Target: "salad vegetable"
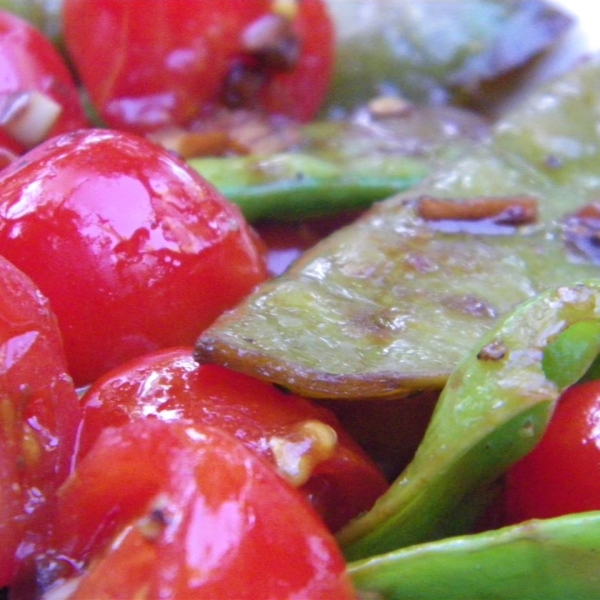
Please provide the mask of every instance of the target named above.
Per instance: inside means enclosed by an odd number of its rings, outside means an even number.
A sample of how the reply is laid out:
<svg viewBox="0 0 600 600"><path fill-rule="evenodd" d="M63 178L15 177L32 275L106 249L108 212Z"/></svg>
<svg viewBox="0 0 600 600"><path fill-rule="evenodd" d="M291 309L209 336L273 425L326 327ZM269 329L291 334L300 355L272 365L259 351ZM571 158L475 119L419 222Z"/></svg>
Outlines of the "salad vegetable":
<svg viewBox="0 0 600 600"><path fill-rule="evenodd" d="M301 128L289 149L271 153L264 152L238 156L190 158L188 163L240 207L249 222L264 219L293 220L367 207L376 201L413 187L443 162L462 155L488 132L487 122L476 114L451 107L425 108L404 103L400 112L380 114L375 107L347 120L314 122Z"/></svg>
<svg viewBox="0 0 600 600"><path fill-rule="evenodd" d="M103 597L194 598L284 599L295 597L338 600L354 599L355 595L336 541L303 497L238 440L218 429L152 420L130 422L123 427L106 429L60 490L53 549L45 561L53 575L63 577L58 590L49 589L63 597L84 600ZM265 569L274 576L255 576Z"/></svg>
<svg viewBox="0 0 600 600"><path fill-rule="evenodd" d="M597 509L600 505L598 480L595 474L599 466L598 426L600 395L600 384L597 378L568 388L562 395L546 433L534 450L522 459L509 470L505 479L504 492L497 507L504 523L515 523L535 518L546 518Z"/></svg>
<svg viewBox="0 0 600 600"><path fill-rule="evenodd" d="M169 126L187 126L205 111L220 105L236 108L260 108L302 120L312 119L321 105L329 83L333 59L334 30L323 0L304 0L300 2L261 0L171 0L167 2L96 0L64 0L63 12L65 45L96 109L108 126L138 132L150 131Z"/></svg>
<svg viewBox="0 0 600 600"><path fill-rule="evenodd" d="M567 421L595 441L593 414L600 377L599 179L599 60L590 60L497 121L440 103L485 99L490 82L498 90L566 31L572 22L564 12L538 0L464 0L464 5L397 0L393 11L359 19L365 38L348 14L376 4L319 0L93 0L28 0L13 9L34 19L38 9L59 16L52 27L62 54L29 23L0 10L0 81L7 85L0 108L0 369L0 597L21 600L69 598L378 598L504 598L577 597L595 589L600 534L597 503L567 505L567 515L522 522L517 506L532 488L518 483L544 474L535 461L563 465L578 452L581 481L594 478L581 447L543 458ZM336 97L340 73L357 65L343 53L367 40L370 66L383 66L402 45L402 78L378 82L376 97L350 109ZM286 246L296 252L336 228L277 279L271 259L276 231L293 232ZM361 448L365 428L372 440L390 431L398 439L385 456ZM338 229L375 201L356 222ZM324 98L334 70L333 94Z"/></svg>
<svg viewBox="0 0 600 600"><path fill-rule="evenodd" d="M387 482L382 474L344 430L330 411L298 396L287 394L270 384L212 365L199 367L193 359L191 347L179 347L155 352L132 360L112 370L92 384L80 400L83 412L74 459L78 463L90 450L104 429L119 426L134 420L150 417L172 422L211 425L238 437L249 448L270 462L283 477L303 493L332 531L338 530L352 518L366 511L387 488Z"/></svg>
<svg viewBox="0 0 600 600"><path fill-rule="evenodd" d="M567 598L590 599L598 597L598 547L600 536L600 512L589 512L541 521L530 521L514 526L470 536L454 537L411 547L350 564L349 571L357 588L384 600L404 600L408 598L423 600L438 600L443 597L455 600L466 600L492 598L500 600L563 600Z"/></svg>
<svg viewBox="0 0 600 600"><path fill-rule="evenodd" d="M2 145L19 154L51 136L85 127L89 125L72 75L59 52L47 38L28 22L8 12L0 11L0 117L0 130L7 139Z"/></svg>
<svg viewBox="0 0 600 600"><path fill-rule="evenodd" d="M236 207L187 166L161 148L140 137L113 130L86 129L52 138L0 172L0 253L30 276L50 300L60 325L71 376L78 385L86 385L111 368L132 357L164 347L192 343L199 333L223 310L232 306L267 276L261 244Z"/></svg>
<svg viewBox="0 0 600 600"><path fill-rule="evenodd" d="M80 418L80 409L64 355L59 327L48 301L30 279L4 258L0 256L0 352L2 368L0 372L0 533L2 540L0 547L0 586L6 586L14 580L22 562L26 562L40 549L44 534L54 517L55 491L68 474L74 449L76 428Z"/></svg>
<svg viewBox="0 0 600 600"><path fill-rule="evenodd" d="M282 277L265 283L233 310L224 314L198 338L195 356L201 362L214 362L273 381L303 395L328 398L400 397L416 391L441 388L452 370L472 345L507 311L549 287L598 275L594 242L594 200L598 193L597 171L600 164L600 140L596 126L600 83L600 62L591 59L563 78L536 93L495 125L491 137L462 158L441 168L415 188L377 204L359 220L337 232L305 253Z"/></svg>
<svg viewBox="0 0 600 600"><path fill-rule="evenodd" d="M560 367L570 374L571 381L563 382L559 370L552 369L544 360L544 352L564 335L570 336L570 327L581 325L594 327L600 308L600 284L595 280L583 285L562 286L545 292L522 304L478 342L470 353L453 372L441 394L428 428L413 460L369 513L357 519L341 531L338 536L348 558L361 558L450 534L454 528L472 528L479 517L477 503L490 500L484 492L510 465L530 451L540 439L552 414L561 389L583 377L600 349L596 335L590 338L591 352L571 354L564 354Z"/></svg>

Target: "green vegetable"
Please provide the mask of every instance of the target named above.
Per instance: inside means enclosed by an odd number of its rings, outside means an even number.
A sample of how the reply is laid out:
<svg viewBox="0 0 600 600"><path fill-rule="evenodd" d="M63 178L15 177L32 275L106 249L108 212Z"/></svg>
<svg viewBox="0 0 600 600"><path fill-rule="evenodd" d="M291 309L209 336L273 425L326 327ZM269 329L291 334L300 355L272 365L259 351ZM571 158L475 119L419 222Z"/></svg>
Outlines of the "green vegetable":
<svg viewBox="0 0 600 600"><path fill-rule="evenodd" d="M481 118L463 111L447 107L429 108L409 107L403 115L378 118L371 116L361 122L357 120L316 122L302 127L297 147L288 151L266 155L196 158L188 161L191 166L212 183L228 198L240 206L247 220L270 219L292 220L366 207L377 201L413 187L442 162L460 156L489 130Z"/></svg>
<svg viewBox="0 0 600 600"><path fill-rule="evenodd" d="M576 382L592 364L599 348L597 332L600 321L600 279L585 284L558 287L522 304L483 338L453 372L441 394L430 423L412 462L368 513L354 520L337 535L348 559L364 558L413 544L463 532L478 519L477 500L483 498L482 510L489 497L484 493L511 464L529 452L544 433L559 394L566 386ZM579 346L586 338L589 352L560 352L561 363L544 362L546 348L567 347L573 340L572 327L588 327L593 335L577 335Z"/></svg>
<svg viewBox="0 0 600 600"><path fill-rule="evenodd" d="M29 21L46 35L50 40L59 45L62 43L62 10L63 0L0 0L0 9L14 13L23 18Z"/></svg>
<svg viewBox="0 0 600 600"><path fill-rule="evenodd" d="M307 396L330 398L398 398L417 391L442 388L450 373L478 339L515 306L545 290L564 283L600 276L594 219L579 222L576 212L600 196L600 61L591 61L530 97L523 105L498 122L490 139L478 145L475 151L440 169L410 191L379 203L359 220L311 249L281 277L264 285L235 309L224 315L200 336L195 353L200 362L215 362L272 381ZM500 211L483 218L470 214L500 207ZM433 217L430 204L442 206L442 218Z"/></svg>
<svg viewBox="0 0 600 600"><path fill-rule="evenodd" d="M446 2L435 0L371 0L351 1L329 0L329 7L338 31L337 52L332 88L326 106L351 108L381 93L395 92L408 99L422 103L437 103L470 99L482 94L482 84L530 63L533 58L556 43L572 23L572 18L547 2L514 0L465 0ZM483 99L489 105L491 98L488 90Z"/></svg>
<svg viewBox="0 0 600 600"><path fill-rule="evenodd" d="M590 600L599 597L600 511L531 522L470 536L456 537L412 547L350 564L349 571L359 591L376 593L378 600L480 600L486 598L498 600Z"/></svg>

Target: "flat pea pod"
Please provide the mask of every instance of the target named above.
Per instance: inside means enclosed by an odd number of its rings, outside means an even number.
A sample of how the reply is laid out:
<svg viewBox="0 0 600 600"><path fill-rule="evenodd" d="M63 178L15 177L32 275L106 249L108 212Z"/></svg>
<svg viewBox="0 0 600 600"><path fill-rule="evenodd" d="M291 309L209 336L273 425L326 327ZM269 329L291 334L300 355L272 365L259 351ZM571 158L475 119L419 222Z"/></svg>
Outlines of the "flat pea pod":
<svg viewBox="0 0 600 600"><path fill-rule="evenodd" d="M412 461L370 511L353 521L338 533L338 539L348 559L355 560L391 551L401 547L467 532L479 516L478 508L484 510L489 488L507 468L533 448L544 433L561 390L583 377L593 363L599 349L598 326L600 322L600 279L557 287L521 304L483 337L453 372L443 389L429 425ZM574 337L588 347L586 351L568 352L568 343ZM561 359L545 366L544 355L549 346ZM591 334L573 336L573 330L587 326L591 329ZM484 498L482 506L476 506L479 498Z"/></svg>
<svg viewBox="0 0 600 600"><path fill-rule="evenodd" d="M600 597L600 576L598 570L598 554L600 550L600 512L588 512L545 520L531 521L497 530L418 545L350 564L348 570L358 591L374 593L379 600L438 600L445 597L454 600L469 600L487 598L498 600L583 600L589 600Z"/></svg>
<svg viewBox="0 0 600 600"><path fill-rule="evenodd" d="M488 105L500 85L482 95L482 84L487 81L498 81L502 75L531 63L533 58L553 46L572 25L572 17L544 0L456 0L449 2L434 0L372 0L350 1L328 0L338 34L336 60L327 107L351 107L386 89L392 88L404 97L418 102L467 101L481 100Z"/></svg>
<svg viewBox="0 0 600 600"><path fill-rule="evenodd" d="M263 285L201 334L195 349L199 362L215 362L274 382L304 396L335 399L400 398L420 391L441 389L450 373L474 343L519 303L557 285L598 277L600 261L597 242L600 186L600 57L595 57L567 75L542 88L494 125L491 137L454 162L446 164L411 190L377 203L359 219L309 249L282 276ZM502 220L502 214L526 215L533 205L532 218L501 224L489 212L487 218L470 209L492 207L497 200L507 211L494 213Z"/></svg>
<svg viewBox="0 0 600 600"><path fill-rule="evenodd" d="M409 106L400 115L379 117L369 114L336 121L320 121L301 126L297 133L299 140L291 147L280 151L236 156L202 157L188 159L188 164L214 185L230 200L239 205L249 222L263 219L296 220L367 207L377 201L414 187L441 164L461 156L489 133L489 123L477 114L451 107L432 108Z"/></svg>

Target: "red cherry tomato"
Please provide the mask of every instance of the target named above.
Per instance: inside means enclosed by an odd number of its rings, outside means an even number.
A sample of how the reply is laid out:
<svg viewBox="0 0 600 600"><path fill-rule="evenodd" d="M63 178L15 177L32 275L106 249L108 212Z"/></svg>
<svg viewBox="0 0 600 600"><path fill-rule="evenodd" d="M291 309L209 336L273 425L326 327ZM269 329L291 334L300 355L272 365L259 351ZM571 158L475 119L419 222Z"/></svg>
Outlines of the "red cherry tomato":
<svg viewBox="0 0 600 600"><path fill-rule="evenodd" d="M164 347L193 344L200 331L267 277L261 246L238 209L199 176L167 152L139 137L109 130L84 130L47 141L0 172L0 252L32 278L52 303L62 330L70 372L78 385L88 383L125 360Z"/></svg>
<svg viewBox="0 0 600 600"><path fill-rule="evenodd" d="M325 96L333 64L333 26L323 0L303 0L297 4L297 14L288 20L275 14L273 0L96 0L66 0L64 4L64 22L66 43L75 65L96 109L109 126L138 132L147 131L170 125L186 126L207 107L221 104L258 108L308 121L316 114ZM294 7L294 3L279 3Z"/></svg>
<svg viewBox="0 0 600 600"><path fill-rule="evenodd" d="M548 518L570 513L592 510L600 510L600 380L573 385L563 393L545 434L534 450L512 467L506 477L505 503L506 519L510 524L533 518Z"/></svg>
<svg viewBox="0 0 600 600"><path fill-rule="evenodd" d="M30 23L12 14L0 10L0 96L3 102L15 94L37 91L47 95L61 106L60 115L42 139L65 132L89 126L76 86L70 72L63 59L50 41Z"/></svg>
<svg viewBox="0 0 600 600"><path fill-rule="evenodd" d="M239 438L251 449L275 465L280 473L302 491L332 530L336 530L358 514L369 509L388 486L384 476L342 428L331 412L293 394L288 394L268 383L213 365L199 365L193 360L191 347L168 349L135 359L111 371L92 385L82 399L83 419L79 434L78 458L85 456L103 430L111 426L118 426L139 418L157 418L167 421L180 421L217 427Z"/></svg>
<svg viewBox="0 0 600 600"><path fill-rule="evenodd" d="M233 437L216 429L144 419L104 431L60 491L55 545L50 554L50 577L83 576L66 582L71 588L68 598L178 598L255 600L259 598L300 598L341 600L355 597L345 569L345 564L336 542L304 498L275 473L269 465ZM72 572L75 565L90 565Z"/></svg>
<svg viewBox="0 0 600 600"><path fill-rule="evenodd" d="M21 566L39 547L52 511L52 501L55 490L67 477L74 447L75 436L80 416L78 400L71 380L68 376L58 325L48 303L30 279L0 256L0 350L1 354L0 387L0 586L10 585Z"/></svg>

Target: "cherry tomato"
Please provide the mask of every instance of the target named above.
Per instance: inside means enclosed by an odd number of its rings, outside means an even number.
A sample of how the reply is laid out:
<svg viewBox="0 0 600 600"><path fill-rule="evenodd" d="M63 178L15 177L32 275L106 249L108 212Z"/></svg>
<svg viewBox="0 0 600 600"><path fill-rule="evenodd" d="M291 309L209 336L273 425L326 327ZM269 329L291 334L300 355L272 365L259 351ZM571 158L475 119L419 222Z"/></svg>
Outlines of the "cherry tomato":
<svg viewBox="0 0 600 600"><path fill-rule="evenodd" d="M304 120L312 118L319 109L328 87L333 61L333 26L323 0L303 0L299 3L274 0L69 0L64 3L65 38L69 52L94 105L105 122L111 127L139 132L150 131L169 125L186 126L207 107L225 104L231 107L261 108ZM281 15L277 5L290 9L298 14Z"/></svg>
<svg viewBox="0 0 600 600"><path fill-rule="evenodd" d="M335 540L308 503L267 464L230 435L216 429L144 418L103 432L59 492L59 510L56 525L56 542L47 563L54 577L80 577L67 580L68 598L183 598L216 599L301 598L342 600L355 597L345 569L345 564ZM75 565L90 565L78 570Z"/></svg>
<svg viewBox="0 0 600 600"><path fill-rule="evenodd" d="M512 467L506 477L505 503L506 519L510 524L533 518L548 518L570 513L592 510L600 510L600 380L570 386L562 395L545 434L534 450Z"/></svg>
<svg viewBox="0 0 600 600"><path fill-rule="evenodd" d="M0 172L0 252L31 277L50 300L62 330L69 369L78 386L90 382L122 361L164 347L193 344L198 334L224 310L231 307L267 276L261 245L239 210L187 166L159 147L137 136L108 130L83 130L47 141Z"/></svg>
<svg viewBox="0 0 600 600"><path fill-rule="evenodd" d="M36 91L47 95L59 105L61 110L60 115L43 137L44 138L80 128L89 126L74 80L64 60L50 41L30 23L10 13L0 10L0 96L3 102L16 94Z"/></svg>
<svg viewBox="0 0 600 600"><path fill-rule="evenodd" d="M239 438L252 450L274 464L280 473L303 492L332 530L336 530L358 514L369 509L388 486L384 476L342 428L331 412L293 394L289 394L268 383L213 365L198 365L193 359L191 346L164 350L135 359L111 371L94 383L82 398L83 418L79 434L78 457L84 456L104 429L142 418L157 418L167 421L180 421L217 427Z"/></svg>
<svg viewBox="0 0 600 600"><path fill-rule="evenodd" d="M52 511L52 501L55 490L67 477L74 447L75 436L80 416L79 405L73 384L66 371L66 365L57 321L46 300L31 280L5 259L0 256L0 347L2 367L0 371L0 540L0 587L10 584L21 567L39 546Z"/></svg>

